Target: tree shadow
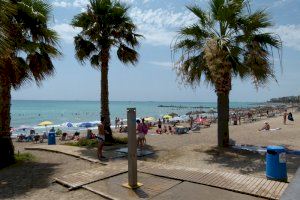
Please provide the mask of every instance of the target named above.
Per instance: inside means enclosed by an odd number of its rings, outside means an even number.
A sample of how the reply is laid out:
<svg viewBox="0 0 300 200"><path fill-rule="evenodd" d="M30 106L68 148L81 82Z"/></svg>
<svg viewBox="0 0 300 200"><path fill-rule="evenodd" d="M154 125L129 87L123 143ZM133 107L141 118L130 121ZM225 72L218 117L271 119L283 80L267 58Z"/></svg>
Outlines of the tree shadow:
<svg viewBox="0 0 300 200"><path fill-rule="evenodd" d="M265 169L265 160L264 156L258 153L242 150L237 150L229 148L225 148L213 147L210 149L203 152L209 155L210 155L209 159L203 160L210 164L214 164L216 163L226 168L238 170L240 173L245 174L249 174L259 172L263 172ZM197 151L197 149L194 150Z"/></svg>
<svg viewBox="0 0 300 200"><path fill-rule="evenodd" d="M241 150L230 148L225 148L213 147L204 151L196 149L193 151L199 152L203 152L211 156L207 159L203 160L211 164L218 164L229 169L238 170L241 174L245 174L264 173L266 168L266 163L265 154L261 154L257 152L249 151L245 150ZM287 154L287 169L288 173L293 174L297 171L297 169L300 165L300 156L295 155Z"/></svg>
<svg viewBox="0 0 300 200"><path fill-rule="evenodd" d="M29 161L23 163L14 165L3 169L0 172L0 199L6 198L10 199L14 199L20 195L24 195L32 190L37 189L48 188L51 183L49 180L54 173L56 167L60 164L41 163Z"/></svg>

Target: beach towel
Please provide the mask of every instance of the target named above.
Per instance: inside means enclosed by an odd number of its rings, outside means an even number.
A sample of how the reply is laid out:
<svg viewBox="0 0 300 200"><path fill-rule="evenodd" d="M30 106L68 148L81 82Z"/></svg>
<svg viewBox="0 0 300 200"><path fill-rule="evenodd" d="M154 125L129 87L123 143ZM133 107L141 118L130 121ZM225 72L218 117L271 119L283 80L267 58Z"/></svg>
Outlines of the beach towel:
<svg viewBox="0 0 300 200"><path fill-rule="evenodd" d="M281 128L273 128L275 129L270 129L270 131L274 131L281 130Z"/></svg>

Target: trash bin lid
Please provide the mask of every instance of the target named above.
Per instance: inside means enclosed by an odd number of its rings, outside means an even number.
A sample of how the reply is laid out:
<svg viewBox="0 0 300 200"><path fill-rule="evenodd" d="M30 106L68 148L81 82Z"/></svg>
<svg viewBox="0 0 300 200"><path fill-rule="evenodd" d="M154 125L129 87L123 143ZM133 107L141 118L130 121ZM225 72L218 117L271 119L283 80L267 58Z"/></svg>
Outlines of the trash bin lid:
<svg viewBox="0 0 300 200"><path fill-rule="evenodd" d="M274 151L279 153L284 152L285 152L285 148L281 146L267 146L267 152L269 150Z"/></svg>

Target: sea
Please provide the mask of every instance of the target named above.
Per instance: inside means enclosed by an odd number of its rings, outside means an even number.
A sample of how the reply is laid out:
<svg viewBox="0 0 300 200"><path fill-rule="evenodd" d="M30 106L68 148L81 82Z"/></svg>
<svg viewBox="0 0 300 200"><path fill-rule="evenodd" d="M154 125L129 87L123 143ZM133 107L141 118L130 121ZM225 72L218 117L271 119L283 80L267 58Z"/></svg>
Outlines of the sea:
<svg viewBox="0 0 300 200"><path fill-rule="evenodd" d="M49 121L53 122L53 127L58 127L65 123L70 122L76 125L85 122L97 122L100 118L100 101L71 101L25 100L12 100L11 115L11 127L16 128L21 127L31 127L35 129L42 129L46 127L39 127L38 124L43 121ZM175 113L179 115L183 115L191 111L198 111L200 110L205 111L213 109L216 110L217 105L216 102L163 102L149 101L145 102L137 101L110 101L109 105L110 109L111 123L114 124L114 120L117 116L121 119L125 119L127 115L126 110L129 108L136 108L137 116L138 118L149 117L159 118L166 114ZM242 108L255 106L258 103L250 102L230 102L230 108Z"/></svg>

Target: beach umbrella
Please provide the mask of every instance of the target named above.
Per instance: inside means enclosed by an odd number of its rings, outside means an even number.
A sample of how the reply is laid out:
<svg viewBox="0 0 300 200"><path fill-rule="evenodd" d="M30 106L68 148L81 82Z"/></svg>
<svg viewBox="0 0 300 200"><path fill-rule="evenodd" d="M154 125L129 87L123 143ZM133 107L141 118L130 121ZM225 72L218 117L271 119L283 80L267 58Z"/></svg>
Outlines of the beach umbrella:
<svg viewBox="0 0 300 200"><path fill-rule="evenodd" d="M68 127L73 127L73 124L71 122L67 122L66 125Z"/></svg>
<svg viewBox="0 0 300 200"><path fill-rule="evenodd" d="M178 114L176 113L170 113L169 115L173 117L178 116Z"/></svg>
<svg viewBox="0 0 300 200"><path fill-rule="evenodd" d="M79 126L79 127L90 128L88 127L93 127L93 124L89 122L83 122L85 123L81 123Z"/></svg>
<svg viewBox="0 0 300 200"><path fill-rule="evenodd" d="M173 118L169 120L171 121L182 121L183 119L182 118L177 116L178 117L173 117Z"/></svg>
<svg viewBox="0 0 300 200"><path fill-rule="evenodd" d="M39 122L38 126L46 126L51 125L54 123L50 121L44 121L40 123Z"/></svg>
<svg viewBox="0 0 300 200"><path fill-rule="evenodd" d="M45 126L46 131L47 133L47 127L48 125L52 125L54 123L50 121L44 121L40 123L39 122L38 126Z"/></svg>
<svg viewBox="0 0 300 200"><path fill-rule="evenodd" d="M153 122L157 120L153 117L147 117L143 119L147 122Z"/></svg>
<svg viewBox="0 0 300 200"><path fill-rule="evenodd" d="M185 115L181 115L180 117L182 120L183 121L188 121L189 120L189 116Z"/></svg>
<svg viewBox="0 0 300 200"><path fill-rule="evenodd" d="M172 116L167 114L163 116L164 119L168 119L168 120L172 118Z"/></svg>
<svg viewBox="0 0 300 200"><path fill-rule="evenodd" d="M24 130L28 129L29 130L34 128L28 125L22 125L19 127L15 129L18 130Z"/></svg>

